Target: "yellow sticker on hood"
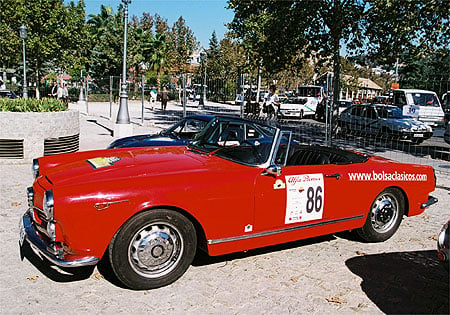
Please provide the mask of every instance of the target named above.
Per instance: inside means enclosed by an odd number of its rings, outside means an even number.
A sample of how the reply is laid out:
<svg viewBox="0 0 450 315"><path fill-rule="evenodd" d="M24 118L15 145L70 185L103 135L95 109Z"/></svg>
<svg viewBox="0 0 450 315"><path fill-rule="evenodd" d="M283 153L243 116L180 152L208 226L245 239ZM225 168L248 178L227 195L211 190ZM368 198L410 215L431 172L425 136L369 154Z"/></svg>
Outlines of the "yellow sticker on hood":
<svg viewBox="0 0 450 315"><path fill-rule="evenodd" d="M115 163L121 160L121 158L119 157L97 157L99 158L94 158L86 160L94 169L102 168L106 167L111 166Z"/></svg>

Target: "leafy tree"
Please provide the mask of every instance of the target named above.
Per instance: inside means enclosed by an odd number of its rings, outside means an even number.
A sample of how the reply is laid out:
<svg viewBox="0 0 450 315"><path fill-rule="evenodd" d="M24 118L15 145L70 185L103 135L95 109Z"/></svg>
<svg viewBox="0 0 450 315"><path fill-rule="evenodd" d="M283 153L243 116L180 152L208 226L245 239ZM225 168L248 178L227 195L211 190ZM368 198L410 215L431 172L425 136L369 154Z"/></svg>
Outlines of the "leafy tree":
<svg viewBox="0 0 450 315"><path fill-rule="evenodd" d="M301 53L307 58L314 55L323 62L332 62L334 75L334 101L336 102L339 92L339 85L341 66L340 49L344 47L349 55L357 55L366 50L372 58L383 63L392 63L403 54L424 56L437 49L444 48L448 51L450 38L449 21L450 3L446 0L438 0L434 1L422 0L407 1L403 0L293 0L281 1L271 0L263 1L241 0L229 0L229 7L235 11L235 16L229 28L249 47L258 53L266 70L270 73L275 73L289 67L291 56Z"/></svg>
<svg viewBox="0 0 450 315"><path fill-rule="evenodd" d="M34 81L37 87L36 92L36 97L39 98L39 85L42 72L48 67L65 69L68 63L68 53L80 49L84 42L72 33L78 31L82 32L82 26L84 19L84 2L80 1L77 5L70 3L66 7L62 0L49 0L35 1L17 0L15 1L2 1L1 5L2 9L2 20L1 24L5 31L5 42L2 41L2 50L11 55L5 58L3 63L8 63L19 59L23 50L19 49L21 42L20 36L13 36L14 32L18 33L19 25L24 24L27 28L26 50L27 58L27 68L34 70L34 76L29 76L29 81ZM76 60L72 56L71 61ZM15 47L15 52L11 49Z"/></svg>
<svg viewBox="0 0 450 315"><path fill-rule="evenodd" d="M241 64L241 60L245 59L245 54L244 50L242 46L238 41L233 39L230 34L226 34L225 38L220 41L220 47L219 49L221 58L219 60L221 71L220 75L226 79L231 80L235 80L236 76L239 71L238 69Z"/></svg>
<svg viewBox="0 0 450 315"><path fill-rule="evenodd" d="M220 48L216 33L214 30L209 41L209 47L207 50L207 70L208 76L213 77L219 77L221 74L222 70L220 66L220 60L221 56L220 52Z"/></svg>
<svg viewBox="0 0 450 315"><path fill-rule="evenodd" d="M174 24L170 30L168 34L168 39L170 40L171 50L170 56L171 62L170 62L173 68L177 73L181 73L187 70L186 67L189 58L199 46L199 44L196 39L193 32L186 24L184 19L180 16L178 20Z"/></svg>
<svg viewBox="0 0 450 315"><path fill-rule="evenodd" d="M156 71L157 75L157 90L160 91L161 83L161 76L163 72L167 69L168 61L167 57L169 49L169 44L166 37L166 34L162 33L158 33L155 37L152 44L149 48L150 58L148 61L151 68Z"/></svg>
<svg viewBox="0 0 450 315"><path fill-rule="evenodd" d="M120 76L121 72L121 67L123 55L123 15L119 12L115 14L110 6L106 7L102 5L101 7L101 11L98 15L90 14L87 22L90 26L90 33L92 34L93 46L91 57L92 64L89 70L97 75L95 77L104 78L111 76Z"/></svg>
<svg viewBox="0 0 450 315"><path fill-rule="evenodd" d="M133 70L133 77L135 82L140 81L139 76L142 71L145 70L145 66L146 62L150 57L146 52L150 51L153 44L154 38L152 31L153 23L148 20L149 15L144 14L143 18L139 19L137 17L133 17L131 21L128 33L128 58L130 61L129 67ZM134 84L136 92L139 84Z"/></svg>
<svg viewBox="0 0 450 315"><path fill-rule="evenodd" d="M81 70L87 69L89 64L89 56L91 48L91 42L89 38L89 32L88 27L85 21L86 17L84 1L80 1L75 5L72 1L68 5L65 13L68 22L64 28L64 37L71 39L65 43L65 44L60 65L62 69L64 69L71 75L73 80L80 80Z"/></svg>
<svg viewBox="0 0 450 315"><path fill-rule="evenodd" d="M19 37L19 25L20 17L17 10L17 3L9 0L0 0L0 40L0 64L1 72L5 72L7 68L13 68L21 59L21 55L17 53L22 51L21 47L22 43Z"/></svg>
<svg viewBox="0 0 450 315"><path fill-rule="evenodd" d="M305 57L311 56L313 52L319 57L328 57L332 59L335 76L334 85L336 103L339 92L340 60L341 43L345 41L349 49L355 49L363 44L361 36L362 32L361 20L364 12L364 2L359 0L328 0L312 1L304 0L280 1L272 0L264 1L230 0L230 8L234 9L236 15L230 26L233 31L241 38L250 43L250 47L257 50L266 70L271 73L278 72L288 67L292 62L292 57L301 53ZM297 59L297 63L303 63L303 59Z"/></svg>
<svg viewBox="0 0 450 315"><path fill-rule="evenodd" d="M441 49L450 50L450 2L447 0L436 0L432 1L424 0L407 1L401 0L367 0L367 8L366 18L364 22L367 26L366 34L367 38L367 47L370 53L371 59L378 61L383 64L394 64L398 58L405 55L424 57L432 55L436 50Z"/></svg>

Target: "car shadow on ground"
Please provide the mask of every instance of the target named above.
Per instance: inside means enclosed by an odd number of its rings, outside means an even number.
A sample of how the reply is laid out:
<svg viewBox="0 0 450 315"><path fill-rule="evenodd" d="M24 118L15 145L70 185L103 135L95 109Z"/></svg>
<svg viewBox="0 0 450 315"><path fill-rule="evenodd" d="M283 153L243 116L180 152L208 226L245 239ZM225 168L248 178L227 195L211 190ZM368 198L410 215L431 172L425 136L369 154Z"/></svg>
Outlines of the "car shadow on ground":
<svg viewBox="0 0 450 315"><path fill-rule="evenodd" d="M318 237L296 241L260 248L218 256L210 256L202 250L197 250L197 252L193 262L192 261L192 266L201 266L235 260L256 256L279 251L288 250L294 248L325 242L328 242L336 239L335 235L325 235Z"/></svg>
<svg viewBox="0 0 450 315"><path fill-rule="evenodd" d="M350 271L362 278L361 287L369 299L373 301L382 312L388 314L449 314L449 275L440 264L435 249L427 251L398 252L359 256L346 260L346 265Z"/></svg>
<svg viewBox="0 0 450 315"><path fill-rule="evenodd" d="M25 242L20 248L20 252L21 260L25 258L44 275L53 281L58 282L72 282L84 280L89 278L92 274L95 266L78 267L71 268L67 268L59 267L53 264L46 259L36 254L28 243L29 242Z"/></svg>

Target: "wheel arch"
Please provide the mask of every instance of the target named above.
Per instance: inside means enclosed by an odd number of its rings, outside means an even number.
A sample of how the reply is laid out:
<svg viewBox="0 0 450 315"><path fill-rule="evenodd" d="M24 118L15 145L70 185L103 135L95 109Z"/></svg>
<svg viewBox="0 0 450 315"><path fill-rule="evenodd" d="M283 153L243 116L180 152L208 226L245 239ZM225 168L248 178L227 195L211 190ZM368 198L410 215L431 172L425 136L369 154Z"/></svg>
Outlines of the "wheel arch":
<svg viewBox="0 0 450 315"><path fill-rule="evenodd" d="M206 253L208 253L207 241L205 232L203 227L197 219L189 212L179 207L166 205L159 205L157 206L153 206L144 208L136 212L131 216L121 225L119 229L128 221L137 215L144 212L161 209L170 210L177 212L181 214L187 218L194 226L196 232L197 238L197 248L202 250Z"/></svg>
<svg viewBox="0 0 450 315"><path fill-rule="evenodd" d="M405 210L404 208L404 216L409 216L409 199L407 194L403 188L399 186L394 185L392 186L388 186L382 190L390 189L389 188L399 191L403 198Z"/></svg>

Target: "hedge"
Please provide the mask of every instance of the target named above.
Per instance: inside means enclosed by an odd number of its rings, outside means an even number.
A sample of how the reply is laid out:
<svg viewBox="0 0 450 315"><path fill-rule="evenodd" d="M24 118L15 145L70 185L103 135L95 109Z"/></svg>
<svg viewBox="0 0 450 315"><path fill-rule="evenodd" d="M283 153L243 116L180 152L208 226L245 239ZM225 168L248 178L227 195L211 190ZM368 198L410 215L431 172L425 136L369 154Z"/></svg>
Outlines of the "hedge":
<svg viewBox="0 0 450 315"><path fill-rule="evenodd" d="M35 99L33 98L28 99L18 98L16 99L0 98L0 111L7 112L50 112L65 111L67 108L64 102L58 99L50 98Z"/></svg>

